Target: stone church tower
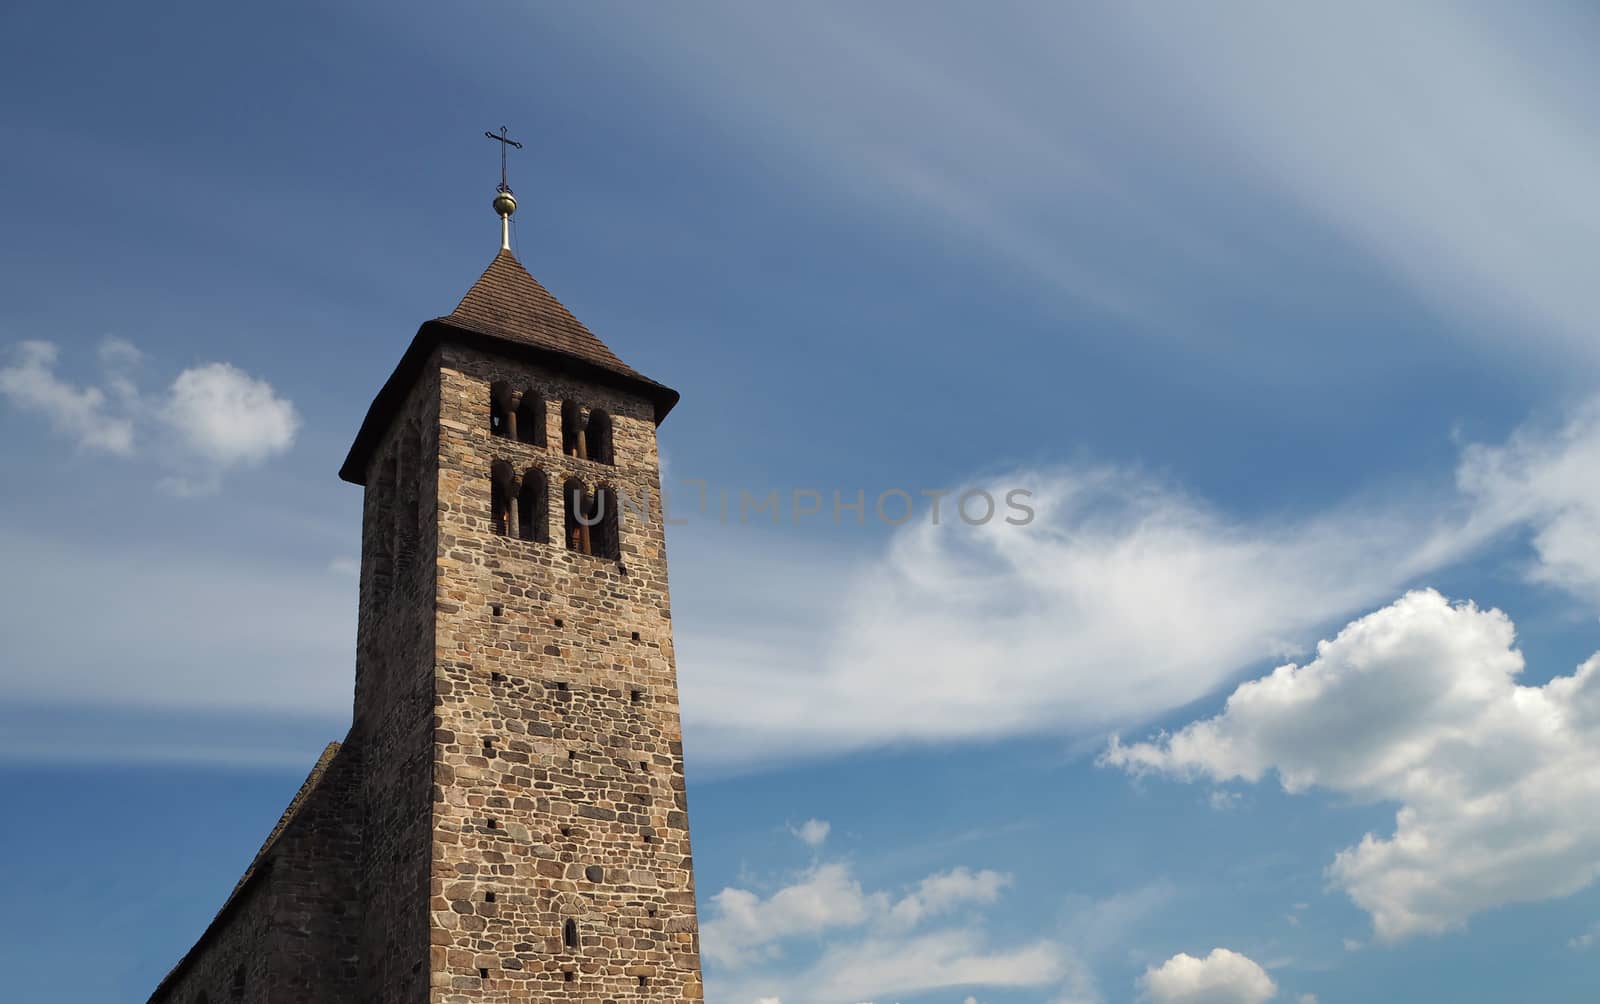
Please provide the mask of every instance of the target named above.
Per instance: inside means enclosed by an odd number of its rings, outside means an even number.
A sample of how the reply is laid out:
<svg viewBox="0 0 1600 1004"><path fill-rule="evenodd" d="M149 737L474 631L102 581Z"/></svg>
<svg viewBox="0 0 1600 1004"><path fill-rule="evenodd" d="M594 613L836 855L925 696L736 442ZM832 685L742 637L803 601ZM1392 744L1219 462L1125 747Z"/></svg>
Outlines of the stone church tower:
<svg viewBox="0 0 1600 1004"><path fill-rule="evenodd" d="M347 740L329 747L206 933L156 990L152 1002L366 1002L377 1003L694 1001L702 996L655 430L678 396L628 367L521 266L505 238L515 199L501 185L502 249L452 313L423 324L369 410L339 475L365 490L354 715Z"/></svg>

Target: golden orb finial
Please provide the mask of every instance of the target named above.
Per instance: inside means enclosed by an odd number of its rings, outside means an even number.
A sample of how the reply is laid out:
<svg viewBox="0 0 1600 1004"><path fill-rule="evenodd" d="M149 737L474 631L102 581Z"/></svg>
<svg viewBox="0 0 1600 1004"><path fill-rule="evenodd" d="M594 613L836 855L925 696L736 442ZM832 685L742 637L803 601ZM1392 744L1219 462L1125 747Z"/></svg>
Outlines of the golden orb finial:
<svg viewBox="0 0 1600 1004"><path fill-rule="evenodd" d="M517 210L517 202L510 189L503 189L497 193L492 203L495 212L502 217L509 217Z"/></svg>

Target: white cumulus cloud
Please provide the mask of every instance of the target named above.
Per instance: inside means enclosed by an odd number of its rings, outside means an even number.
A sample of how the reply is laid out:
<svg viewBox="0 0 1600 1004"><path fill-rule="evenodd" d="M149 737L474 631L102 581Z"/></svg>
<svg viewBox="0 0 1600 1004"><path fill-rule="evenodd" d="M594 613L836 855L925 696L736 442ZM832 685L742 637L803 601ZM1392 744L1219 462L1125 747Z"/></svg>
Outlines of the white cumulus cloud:
<svg viewBox="0 0 1600 1004"><path fill-rule="evenodd" d="M42 416L53 432L73 440L80 448L127 456L149 451L168 473L161 485L178 494L202 494L216 489L227 469L253 465L289 450L301 421L292 403L280 396L270 384L224 362L208 363L185 369L163 393L141 392L136 375L144 356L133 343L112 336L102 341L97 352L102 371L97 384L76 384L58 376L59 350L52 342L25 341L13 348L11 364L0 369L0 393L18 409Z"/></svg>
<svg viewBox="0 0 1600 1004"><path fill-rule="evenodd" d="M300 421L292 404L278 397L269 383L251 377L227 363L210 363L186 370L173 381L163 416L195 455L220 465L253 464L286 450L292 443Z"/></svg>
<svg viewBox="0 0 1600 1004"><path fill-rule="evenodd" d="M1347 626L1305 665L1287 664L1234 690L1221 713L1149 742L1111 745L1101 761L1132 771L1165 773L1182 778L1257 782L1272 773L1289 793L1321 788L1358 802L1399 804L1391 835L1370 834L1338 854L1328 869L1328 879L1370 914L1377 936L1388 941L1461 927L1472 914L1506 903L1553 898L1584 888L1600 874L1600 816L1591 810L1600 798L1600 655L1538 687L1516 683L1525 666L1508 616L1421 589Z"/></svg>
<svg viewBox="0 0 1600 1004"><path fill-rule="evenodd" d="M831 824L826 821L813 818L808 820L793 830L795 836L808 846L815 848L820 846L825 842L831 831Z"/></svg>
<svg viewBox="0 0 1600 1004"><path fill-rule="evenodd" d="M774 943L792 937L818 934L831 929L858 926L886 908L886 896L882 893L867 894L842 863L822 863L807 871L799 880L764 898L746 889L726 888L711 897L709 915L701 924L701 949L707 958L724 965L733 966L767 954L763 950Z"/></svg>
<svg viewBox="0 0 1600 1004"><path fill-rule="evenodd" d="M1153 1004L1261 1004L1277 995L1277 986L1262 966L1246 956L1219 946L1202 959L1181 952L1157 967L1150 967L1139 980L1140 989Z"/></svg>
<svg viewBox="0 0 1600 1004"><path fill-rule="evenodd" d="M895 923L906 926L914 926L927 918L946 913L960 905L975 903L993 903L1012 881L1010 876L991 870L972 871L964 867L958 867L949 871L929 876L920 882L917 889L895 902L891 910L891 918Z"/></svg>
<svg viewBox="0 0 1600 1004"><path fill-rule="evenodd" d="M745 889L724 889L710 899L701 927L701 951L711 967L711 983L719 996L731 999L779 998L804 1004L837 1004L954 987L1040 987L1065 981L1073 987L1092 987L1092 979L1075 956L1055 938L1039 937L1020 943L993 943L976 908L993 903L1011 879L994 871L957 868L927 876L908 891L866 890L843 863L819 863L767 897ZM795 967L788 951L806 942L818 947L813 961ZM960 910L960 923L930 924ZM1094 999L1091 991L1077 999Z"/></svg>

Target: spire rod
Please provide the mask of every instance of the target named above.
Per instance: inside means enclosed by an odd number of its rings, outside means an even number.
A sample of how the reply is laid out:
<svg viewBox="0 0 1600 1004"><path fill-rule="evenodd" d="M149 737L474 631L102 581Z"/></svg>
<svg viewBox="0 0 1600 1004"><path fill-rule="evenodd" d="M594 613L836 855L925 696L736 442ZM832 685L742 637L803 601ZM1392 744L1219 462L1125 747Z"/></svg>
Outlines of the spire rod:
<svg viewBox="0 0 1600 1004"><path fill-rule="evenodd" d="M500 249L510 251L509 224L510 218L517 208L517 203L507 180L507 155L509 146L521 150L524 144L509 138L507 127L503 125L499 133L485 131L484 136L501 143L501 177L496 196L492 204L501 221L502 241Z"/></svg>

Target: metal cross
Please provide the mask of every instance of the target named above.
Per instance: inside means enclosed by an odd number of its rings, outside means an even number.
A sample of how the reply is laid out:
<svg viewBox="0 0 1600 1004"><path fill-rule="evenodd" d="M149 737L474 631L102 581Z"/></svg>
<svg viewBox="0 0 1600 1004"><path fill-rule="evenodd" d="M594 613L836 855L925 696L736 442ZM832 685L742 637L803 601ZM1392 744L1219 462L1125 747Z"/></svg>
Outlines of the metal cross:
<svg viewBox="0 0 1600 1004"><path fill-rule="evenodd" d="M523 144L508 137L507 132L507 127L503 126L498 134L487 130L484 135L488 138L501 142L502 177L498 191L510 193L510 189L507 182L507 147L515 147L519 150L523 148Z"/></svg>

